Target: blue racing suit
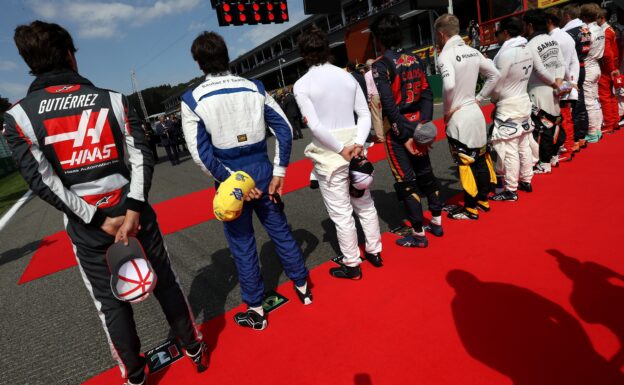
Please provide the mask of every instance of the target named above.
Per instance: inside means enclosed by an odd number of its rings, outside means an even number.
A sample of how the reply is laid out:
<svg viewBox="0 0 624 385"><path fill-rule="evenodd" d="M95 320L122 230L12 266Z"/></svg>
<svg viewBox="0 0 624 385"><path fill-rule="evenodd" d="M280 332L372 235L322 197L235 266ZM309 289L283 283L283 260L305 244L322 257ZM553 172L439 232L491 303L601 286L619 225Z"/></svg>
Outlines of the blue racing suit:
<svg viewBox="0 0 624 385"><path fill-rule="evenodd" d="M257 188L266 193L273 176L284 177L289 161L292 144L292 129L284 113L272 97L266 93L261 81L251 81L228 73L208 75L205 81L182 96L181 108L183 129L189 150L195 162L206 172L214 177L217 185L225 180L233 171L245 171L254 179ZM287 276L298 286L303 286L308 276L301 250L292 235L284 212L265 195L261 199L245 203L241 216L235 220L224 223L225 235L237 266L243 301L251 307L261 306L264 294L264 285L261 275L252 220L252 211L255 211L260 221L273 241ZM266 130L267 125L276 138L276 149L273 164L269 159L267 151Z"/></svg>

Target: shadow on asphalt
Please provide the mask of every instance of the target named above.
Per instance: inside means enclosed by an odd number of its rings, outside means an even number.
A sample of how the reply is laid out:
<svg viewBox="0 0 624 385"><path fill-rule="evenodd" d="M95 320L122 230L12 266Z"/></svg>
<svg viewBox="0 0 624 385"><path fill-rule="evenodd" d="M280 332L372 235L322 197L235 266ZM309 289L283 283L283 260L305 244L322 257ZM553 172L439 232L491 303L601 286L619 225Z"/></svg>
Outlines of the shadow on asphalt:
<svg viewBox="0 0 624 385"><path fill-rule="evenodd" d="M229 247L218 251L211 255L211 264L199 270L192 283L189 295L189 300L192 311L196 317L203 316L204 321L212 319L214 320L202 328L203 337L210 355L217 345L218 337L225 326L225 315L227 298L230 292L235 288L238 283L238 277L236 267L230 254Z"/></svg>
<svg viewBox="0 0 624 385"><path fill-rule="evenodd" d="M380 221L383 222L391 229L403 226L403 220L408 218L407 217L403 203L398 201L397 195L394 191L374 190L371 193L373 197ZM438 178L440 185L440 194L443 202L444 202L462 192L463 190L453 187L458 181L453 179ZM423 207L427 210L427 202L426 198L422 198Z"/></svg>
<svg viewBox="0 0 624 385"><path fill-rule="evenodd" d="M336 256L341 255L341 253L337 237L335 226L332 220L326 217L321 223L323 230L323 237L322 241L328 243L336 254ZM359 231L360 226L358 226L358 240L360 240L360 229ZM333 259L333 256L329 257Z"/></svg>
<svg viewBox="0 0 624 385"><path fill-rule="evenodd" d="M275 250L273 242L269 241L263 245L260 252L261 272L264 282L266 291L276 289L279 284L279 279L283 271L283 268ZM292 232L295 239L302 250L304 256L304 260L307 260L320 243L319 239L312 233L304 229L297 229ZM289 295L283 294L288 297Z"/></svg>
<svg viewBox="0 0 624 385"><path fill-rule="evenodd" d="M216 347L219 335L225 327L225 313L227 309L227 300L229 293L239 284L237 269L228 247L213 253L211 257L211 264L199 270L192 283L189 295L189 302L194 315L198 317L203 316L204 324L202 328L203 337L208 349L209 355ZM268 241L261 247L259 256L261 263L261 271L265 284L265 290L275 289L278 285L283 269L272 242ZM319 239L310 232L303 229L293 230L293 235L302 249L305 260L312 254L319 244ZM211 320L210 324L205 322Z"/></svg>
<svg viewBox="0 0 624 385"><path fill-rule="evenodd" d="M56 241L49 241L44 239L31 242L21 247L15 248L7 251L0 255L0 266L12 262L21 258L29 255L36 251L39 247L43 247L53 243Z"/></svg>

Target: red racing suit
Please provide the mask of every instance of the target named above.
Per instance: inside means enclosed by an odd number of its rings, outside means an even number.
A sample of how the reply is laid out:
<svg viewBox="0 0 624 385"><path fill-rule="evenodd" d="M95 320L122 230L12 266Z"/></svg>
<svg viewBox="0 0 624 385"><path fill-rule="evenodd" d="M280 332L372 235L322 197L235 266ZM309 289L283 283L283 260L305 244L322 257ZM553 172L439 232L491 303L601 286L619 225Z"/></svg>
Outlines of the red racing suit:
<svg viewBox="0 0 624 385"><path fill-rule="evenodd" d="M603 113L603 131L609 132L617 128L619 121L618 103L613 91L613 85L612 72L618 69L619 57L619 52L616 40L616 35L614 29L606 22L602 25L605 35L605 47L603 56L600 62L601 75L599 79L599 98Z"/></svg>

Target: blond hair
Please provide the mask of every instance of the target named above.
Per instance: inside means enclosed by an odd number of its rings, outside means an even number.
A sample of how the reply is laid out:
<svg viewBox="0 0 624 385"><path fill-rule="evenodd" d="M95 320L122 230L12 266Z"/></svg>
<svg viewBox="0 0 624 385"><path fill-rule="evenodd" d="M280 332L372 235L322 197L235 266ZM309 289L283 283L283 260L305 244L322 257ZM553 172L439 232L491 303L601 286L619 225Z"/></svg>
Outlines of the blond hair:
<svg viewBox="0 0 624 385"><path fill-rule="evenodd" d="M444 14L437 18L434 24L434 29L440 32L449 37L451 37L459 34L460 27L459 26L459 19L454 15L448 14Z"/></svg>
<svg viewBox="0 0 624 385"><path fill-rule="evenodd" d="M590 4L583 4L580 9L580 15L581 19L586 19L592 21L592 22L597 20L597 19L601 14L602 10L598 4L592 3L588 3Z"/></svg>

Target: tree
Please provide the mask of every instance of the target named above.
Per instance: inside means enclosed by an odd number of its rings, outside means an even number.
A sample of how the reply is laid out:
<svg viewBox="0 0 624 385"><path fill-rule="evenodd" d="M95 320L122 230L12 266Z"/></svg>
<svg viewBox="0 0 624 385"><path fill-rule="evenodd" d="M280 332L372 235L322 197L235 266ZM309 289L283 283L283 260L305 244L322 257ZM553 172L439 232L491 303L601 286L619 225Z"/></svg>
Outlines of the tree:
<svg viewBox="0 0 624 385"><path fill-rule="evenodd" d="M188 82L178 84L174 86L167 84L148 88L141 91L148 115L159 113L165 110L163 103L168 97L173 95L178 94L187 88L192 84L198 84L204 77L198 77ZM129 101L139 114L141 116L143 115L139 103L137 94L134 93L128 96Z"/></svg>

